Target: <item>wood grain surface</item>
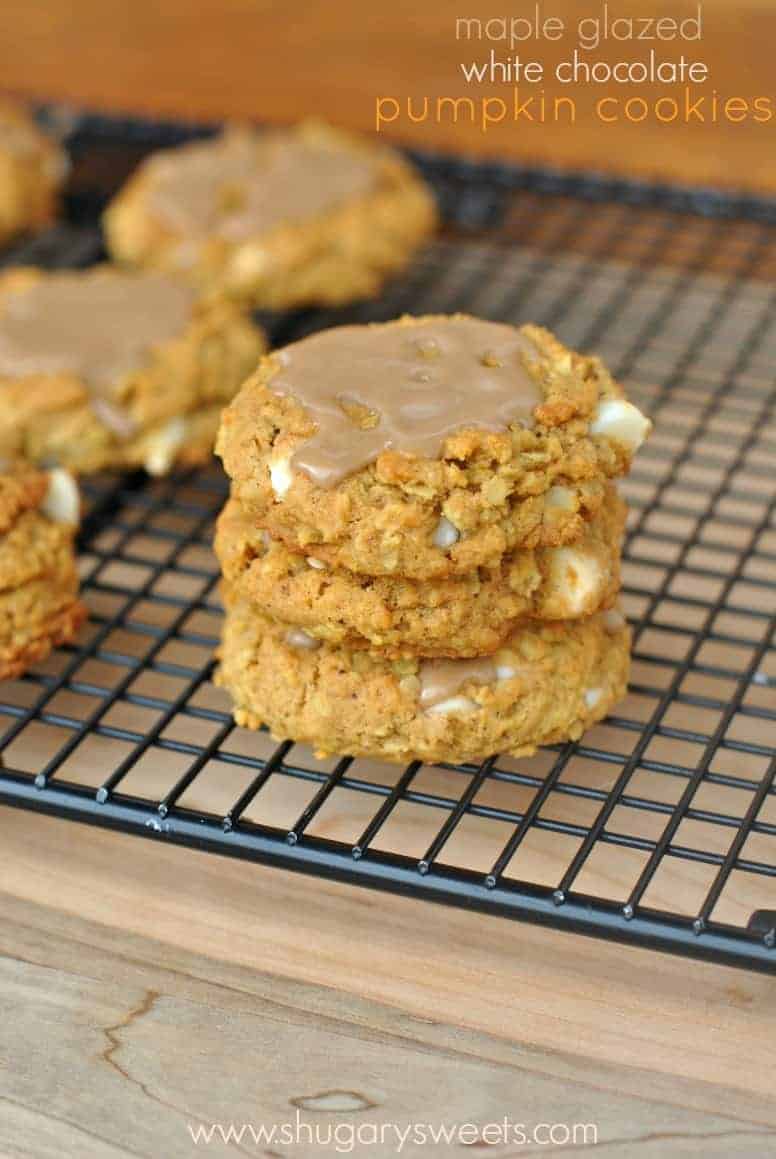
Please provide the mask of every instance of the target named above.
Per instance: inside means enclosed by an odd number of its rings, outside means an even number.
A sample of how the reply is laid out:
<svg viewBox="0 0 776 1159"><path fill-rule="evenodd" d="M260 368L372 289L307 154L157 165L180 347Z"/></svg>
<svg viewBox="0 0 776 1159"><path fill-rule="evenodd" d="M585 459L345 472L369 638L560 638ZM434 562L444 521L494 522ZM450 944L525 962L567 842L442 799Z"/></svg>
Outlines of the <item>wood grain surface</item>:
<svg viewBox="0 0 776 1159"><path fill-rule="evenodd" d="M776 1109L772 1087L772 1042L776 1024L773 980L557 933L290 875L6 809L0 811L3 864L0 900L0 1058L0 1149L11 1156L182 1156L194 1153L189 1127L214 1122L284 1123L299 1109L309 1124L436 1121L596 1123L601 1151L614 1155L765 1156L776 1149ZM243 1147L241 1153L303 1157L335 1152L302 1142L298 1147ZM544 1153L547 1147L485 1147L496 1158ZM443 1156L461 1149L438 1145L405 1153ZM396 1152L380 1146L360 1153L384 1156Z"/></svg>
<svg viewBox="0 0 776 1159"><path fill-rule="evenodd" d="M470 94L459 69L462 62L485 58L491 46L503 57L511 54L502 42L467 44L456 38L455 18L531 14L535 5L501 5L475 0L455 7L441 0L420 4L411 0L365 5L359 0L277 2L273 0L133 0L50 0L46 3L5 0L0 45L0 86L29 96L65 99L99 108L192 117L250 117L273 123L316 114L364 131L374 130L376 97L413 98L416 115L422 98ZM650 102L682 87L647 84L644 88L595 86L595 93L574 89L581 107L574 125L507 120L485 132L466 118L412 121L407 115L386 127L389 136L434 148L515 157L545 164L616 171L641 176L776 191L776 152L772 147L774 123L711 123L691 114L688 123L662 124L651 116L645 123L604 124L586 110L599 95L644 95ZM604 61L641 59L654 47L661 59L676 60L679 55L708 64L710 78L697 92L732 97L774 96L772 59L776 30L776 11L770 0L704 0L701 41L607 41L592 55ZM622 0L608 6L611 16L685 18L698 10L693 0ZM571 28L581 15L601 18L604 3L550 0L539 5L542 15L563 17ZM516 46L524 59L542 60L548 68L571 53L574 36L557 43L546 41ZM477 96L505 95L502 85L479 85ZM548 99L565 90L551 79L545 86Z"/></svg>

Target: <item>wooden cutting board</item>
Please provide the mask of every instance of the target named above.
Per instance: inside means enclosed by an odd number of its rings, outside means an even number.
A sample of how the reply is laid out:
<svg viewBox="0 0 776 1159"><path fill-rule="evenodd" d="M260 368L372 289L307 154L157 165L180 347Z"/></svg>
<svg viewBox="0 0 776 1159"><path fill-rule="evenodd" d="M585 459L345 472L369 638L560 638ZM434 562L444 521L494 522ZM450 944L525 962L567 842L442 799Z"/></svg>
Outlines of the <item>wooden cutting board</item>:
<svg viewBox="0 0 776 1159"><path fill-rule="evenodd" d="M611 1155L763 1156L776 1150L772 1049L776 1020L776 987L772 978L693 962L284 873L5 808L0 811L0 1002L6 1014L0 1021L0 1153L12 1156L191 1155L190 1126L217 1122L286 1123L299 1111L308 1124L450 1122L593 1123ZM302 1140L299 1146L243 1150L249 1154L311 1156L326 1153ZM545 1153L544 1147L483 1147L482 1153L499 1157ZM440 1144L414 1154L455 1154ZM379 1147L363 1154L395 1154Z"/></svg>

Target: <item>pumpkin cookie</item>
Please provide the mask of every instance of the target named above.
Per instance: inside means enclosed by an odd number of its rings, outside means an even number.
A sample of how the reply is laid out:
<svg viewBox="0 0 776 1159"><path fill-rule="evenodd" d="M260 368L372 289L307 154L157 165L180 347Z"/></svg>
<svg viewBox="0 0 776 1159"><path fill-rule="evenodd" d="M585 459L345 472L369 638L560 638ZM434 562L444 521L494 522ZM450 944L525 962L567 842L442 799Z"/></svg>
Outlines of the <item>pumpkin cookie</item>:
<svg viewBox="0 0 776 1159"><path fill-rule="evenodd" d="M224 302L205 304L196 301L193 291L161 274L120 272L105 266L85 271L45 272L28 268L13 268L0 275L0 455L20 456L48 466L58 464L82 473L109 468L145 467L151 474L164 474L175 462L200 461L211 453L221 411L265 348L263 334L234 305Z"/></svg>
<svg viewBox="0 0 776 1159"><path fill-rule="evenodd" d="M0 466L0 679L17 676L33 663L44 659L53 647L72 639L86 615L86 610L78 599L78 580L73 551L73 542L79 519L79 499L76 484L68 473L60 469L42 472L26 464L3 462Z"/></svg>
<svg viewBox="0 0 776 1159"><path fill-rule="evenodd" d="M317 640L351 649L368 648L390 656L467 657L491 654L509 637L522 617L547 620L578 619L614 604L620 584L620 545L625 516L625 506L610 483L606 503L586 528L581 538L568 546L528 550L504 556L498 565L469 574L422 581L396 576L371 577L326 566L320 559L294 552L259 528L234 499L227 504L218 521L215 546L225 579L232 591L273 620L304 631Z"/></svg>
<svg viewBox="0 0 776 1159"><path fill-rule="evenodd" d="M389 323L331 328L267 356L224 414L216 448L232 481L232 494L256 522L296 551L352 572L425 580L497 567L511 552L574 542L607 501L609 480L625 472L651 425L629 401L598 359L573 354L546 331L534 326L514 327L457 315L402 319Z"/></svg>
<svg viewBox="0 0 776 1159"><path fill-rule="evenodd" d="M219 137L152 154L104 213L104 226L110 254L121 263L167 271L186 278L202 293L228 296L255 307L278 310L310 304L333 305L375 295L387 276L405 267L419 246L436 227L434 198L409 163L394 152L316 122L288 130L259 131L234 127Z"/></svg>
<svg viewBox="0 0 776 1159"><path fill-rule="evenodd" d="M365 652L332 647L265 619L254 607L236 599L226 589L227 613L218 682L233 695L237 723L253 729L265 723L274 736L309 743L317 752L372 756L386 761L477 762L499 751L517 756L532 754L536 746L579 738L587 727L600 720L624 694L629 666L629 629L616 610L568 623L534 623L518 628L492 656L470 660L390 660Z"/></svg>

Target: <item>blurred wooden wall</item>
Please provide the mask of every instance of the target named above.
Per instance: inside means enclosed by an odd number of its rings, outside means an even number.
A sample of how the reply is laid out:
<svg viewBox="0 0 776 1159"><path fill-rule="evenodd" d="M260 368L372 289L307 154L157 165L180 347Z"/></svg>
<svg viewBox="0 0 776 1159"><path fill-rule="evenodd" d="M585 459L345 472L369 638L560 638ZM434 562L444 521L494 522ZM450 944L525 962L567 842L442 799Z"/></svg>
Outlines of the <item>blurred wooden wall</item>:
<svg viewBox="0 0 776 1159"><path fill-rule="evenodd" d="M104 109L201 117L241 116L283 122L314 113L355 128L373 129L376 96L460 96L470 91L460 78L459 61L486 53L455 40L455 17L531 14L534 0L485 4L478 0L330 0L290 0L4 0L0 44L0 87L26 95L66 99ZM566 166L589 167L652 176L776 191L776 124L662 125L653 121L604 127L592 117L580 115L576 124L500 124L485 134L470 124L409 123L405 116L385 131L396 138L437 148L506 156ZM705 0L702 44L658 44L661 55L671 58L681 51L710 64L712 86L725 97L769 95L775 90L773 59L776 49L776 2L771 0ZM696 9L688 0L610 0L611 13L684 16ZM604 0L549 0L540 6L546 14L574 19L600 11ZM650 45L608 45L594 55L607 59L638 57ZM558 56L558 45L526 46L522 53L551 62ZM666 91L639 89L647 98ZM498 95L498 87L479 91Z"/></svg>

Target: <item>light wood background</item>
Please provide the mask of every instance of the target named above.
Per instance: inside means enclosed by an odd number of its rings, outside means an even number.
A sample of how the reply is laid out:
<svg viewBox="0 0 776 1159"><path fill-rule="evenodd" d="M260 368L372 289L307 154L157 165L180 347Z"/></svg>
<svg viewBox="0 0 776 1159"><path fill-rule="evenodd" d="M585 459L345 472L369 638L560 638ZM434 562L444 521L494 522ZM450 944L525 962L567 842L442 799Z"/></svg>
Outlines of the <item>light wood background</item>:
<svg viewBox="0 0 776 1159"><path fill-rule="evenodd" d="M0 896L0 1154L13 1156L90 1157L137 1155L174 1159L195 1153L186 1124L286 1122L298 1106L310 1124L432 1121L596 1123L601 1154L651 1159L666 1156L768 1156L776 1151L772 1053L776 1008L773 979L560 934L277 872L6 809L0 810L2 892ZM244 1143L241 1153L291 1159L335 1153L307 1145L260 1149ZM549 1153L549 1147L472 1147L496 1159ZM461 1153L461 1148L429 1147L404 1153L439 1156ZM354 1153L388 1156L395 1152L381 1147Z"/></svg>
<svg viewBox="0 0 776 1159"><path fill-rule="evenodd" d="M36 0L5 0L0 48L0 87L36 97L64 98L100 108L199 117L243 116L282 122L313 114L371 132L376 96L462 95L468 91L460 76L459 61L487 54L455 41L456 16L488 17L531 12L534 4L400 0L370 4L359 0L163 0ZM400 123L392 127L394 137L436 148L517 157L547 164L610 170L641 175L776 191L775 125L604 125L582 114L576 125L502 124L485 135L470 125ZM708 87L726 96L774 95L772 58L776 40L776 9L770 0L703 0L704 35L701 43L656 43L660 57L703 59L710 67ZM620 0L608 6L614 15L683 16L696 11L694 0ZM542 11L568 20L600 13L604 0L545 0ZM640 59L652 45L609 42L593 55L605 59ZM559 44L526 47L522 54L549 64L572 49L570 39ZM645 96L665 95L665 86L643 90ZM497 94L500 90L483 86L480 92Z"/></svg>

